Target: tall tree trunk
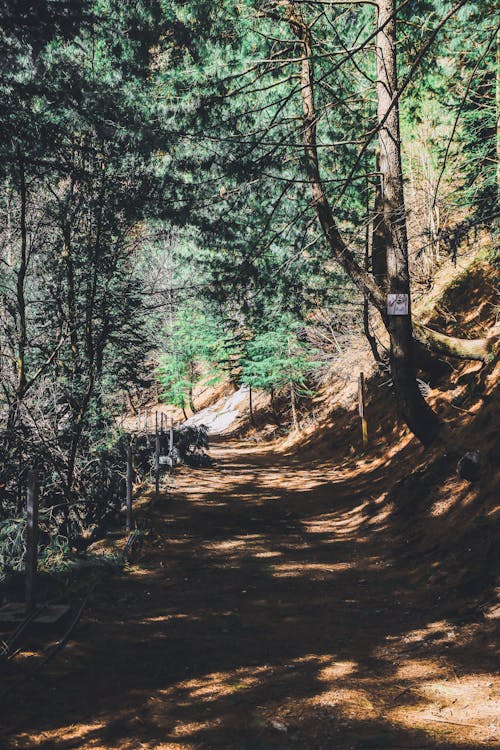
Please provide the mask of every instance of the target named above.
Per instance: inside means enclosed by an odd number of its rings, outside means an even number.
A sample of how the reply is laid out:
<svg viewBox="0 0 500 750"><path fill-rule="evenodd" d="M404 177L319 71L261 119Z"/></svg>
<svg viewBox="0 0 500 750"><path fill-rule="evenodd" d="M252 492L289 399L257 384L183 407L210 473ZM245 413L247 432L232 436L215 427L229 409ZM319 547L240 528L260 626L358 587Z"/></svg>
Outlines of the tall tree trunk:
<svg viewBox="0 0 500 750"><path fill-rule="evenodd" d="M65 265L67 289L67 320L69 328L70 345L72 357L72 371L74 376L78 374L80 370L79 344L75 279L72 252L72 248L71 227L66 223L63 229L63 244L62 257Z"/></svg>
<svg viewBox="0 0 500 750"><path fill-rule="evenodd" d="M316 137L317 123L318 118L315 107L314 88L314 73L312 59L312 32L305 22L300 11L292 1L284 4L290 26L301 43L301 72L300 76L303 113L303 137L306 172L313 202L321 227L332 254L355 285L366 293L373 305L384 315L385 305L385 297L370 273L359 264L353 251L345 242L336 223L331 206L325 193L321 178Z"/></svg>
<svg viewBox="0 0 500 750"><path fill-rule="evenodd" d="M365 271L370 271L370 259L372 263L372 274L374 274L373 263L374 265L374 237L376 213L372 217L370 204L371 198L370 184L367 176L365 183L365 210L366 216L364 266ZM365 336L368 342L375 362L377 363L381 362L376 339L370 328L370 305L368 295L364 291L363 308L363 327ZM368 165L365 166L367 174L368 172Z"/></svg>
<svg viewBox="0 0 500 750"><path fill-rule="evenodd" d="M403 187L400 142L399 109L397 104L393 107L393 100L397 95L396 33L395 0L378 0L378 30L376 42L377 74L377 88L379 136L382 219L386 244L387 274L387 293L406 295L408 300L408 314L387 314L386 322L391 344L391 370L398 411L401 417L424 445L433 441L439 430L439 419L428 405L420 392L417 382L412 325L407 231Z"/></svg>
<svg viewBox="0 0 500 750"><path fill-rule="evenodd" d="M75 477L76 461L87 414L92 396L93 396L95 383L93 370L89 375L87 386L80 405L72 431L72 436L69 451L65 490L67 495L67 499L71 500Z"/></svg>
<svg viewBox="0 0 500 750"><path fill-rule="evenodd" d="M18 357L17 361L18 369L17 392L18 403L22 400L27 381L26 372L26 362L25 360L27 341L26 303L25 296L25 286L28 260L27 255L28 251L27 246L27 222L26 218L27 206L27 195L24 160L20 150L18 152L18 159L20 183L20 195L21 199L20 214L21 246L21 255L19 268L17 276L17 302L19 318L18 345Z"/></svg>
<svg viewBox="0 0 500 750"><path fill-rule="evenodd" d="M17 373L15 393L15 399L11 405L8 418L8 429L13 429L19 416L27 385L26 362L27 334L26 303L25 287L28 264L27 211L27 193L24 156L18 147L17 156L19 175L20 205L20 258L16 281L16 303L18 319L17 326L17 338L16 367Z"/></svg>
<svg viewBox="0 0 500 750"><path fill-rule="evenodd" d="M372 260L372 273L377 283L384 292L386 292L387 276L387 248L388 244L387 231L387 226L384 220L383 198L380 168L380 155L377 149L376 162L376 168L377 176L375 188L374 211L373 222L371 254Z"/></svg>
<svg viewBox="0 0 500 750"><path fill-rule="evenodd" d="M398 412L415 435L425 444L432 442L439 429L439 420L422 397L416 381L412 333L411 316L388 316L386 309L386 295L369 272L360 266L351 248L347 246L340 233L322 183L316 139L317 116L314 95L314 73L312 59L312 33L294 2L285 2L285 7L290 27L302 44L301 67L301 92L303 108L303 134L306 171L313 201L323 232L334 257L354 283L364 292L380 313L391 338L391 365ZM399 117L397 107L391 107L393 97L397 92L394 7L394 0L380 0L378 26L385 24L377 39L377 54L379 106L378 110L379 122L386 118L380 138L381 168L383 175L383 214L390 240L387 252L389 291L409 294L409 279L407 255L406 224L403 196L399 141Z"/></svg>
<svg viewBox="0 0 500 750"><path fill-rule="evenodd" d="M289 383L290 395L290 400L292 417L293 427L295 431L299 431L299 425L297 413L296 398L295 387L292 379ZM291 358L291 347L289 341L288 346L288 357Z"/></svg>

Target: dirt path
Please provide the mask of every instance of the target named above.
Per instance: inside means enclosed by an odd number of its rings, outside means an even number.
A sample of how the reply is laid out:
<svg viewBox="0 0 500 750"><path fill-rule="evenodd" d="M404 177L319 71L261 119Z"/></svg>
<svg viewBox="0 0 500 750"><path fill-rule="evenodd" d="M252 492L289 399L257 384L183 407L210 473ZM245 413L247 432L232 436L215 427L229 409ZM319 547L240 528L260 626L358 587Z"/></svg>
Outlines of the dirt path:
<svg viewBox="0 0 500 750"><path fill-rule="evenodd" d="M212 750L308 750L362 748L499 748L499 685L493 676L493 644L482 626L450 621L446 592L415 584L415 567L410 556L402 557L388 523L374 502L388 473L384 466L365 474L332 470L328 465L301 466L299 458L289 459L245 444L229 443L214 446L215 468L179 471L173 493L154 504L145 515L151 531L139 558L124 575L112 576L98 587L72 642L42 675L11 696L2 719L1 748Z"/></svg>

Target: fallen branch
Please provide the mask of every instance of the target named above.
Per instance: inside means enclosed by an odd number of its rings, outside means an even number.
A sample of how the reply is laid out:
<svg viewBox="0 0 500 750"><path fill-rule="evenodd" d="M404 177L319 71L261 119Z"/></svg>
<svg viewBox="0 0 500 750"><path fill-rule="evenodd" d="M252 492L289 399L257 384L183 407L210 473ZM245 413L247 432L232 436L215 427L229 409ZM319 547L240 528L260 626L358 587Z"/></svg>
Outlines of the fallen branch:
<svg viewBox="0 0 500 750"><path fill-rule="evenodd" d="M481 725L465 723L451 721L442 719L435 717L431 717L430 720L431 721L448 724L456 726L467 727L474 728L485 729L485 727Z"/></svg>

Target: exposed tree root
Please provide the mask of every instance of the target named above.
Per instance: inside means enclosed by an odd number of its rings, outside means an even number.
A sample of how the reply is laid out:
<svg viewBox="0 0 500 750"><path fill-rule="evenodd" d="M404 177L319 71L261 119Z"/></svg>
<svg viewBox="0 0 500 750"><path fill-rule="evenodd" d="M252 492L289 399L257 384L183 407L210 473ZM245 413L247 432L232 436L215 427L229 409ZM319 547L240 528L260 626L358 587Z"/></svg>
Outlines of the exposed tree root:
<svg viewBox="0 0 500 750"><path fill-rule="evenodd" d="M498 346L499 338L498 333L488 337L479 339L464 339L455 337L440 333L431 329L426 325L414 320L413 325L414 335L417 342L433 353L455 358L488 362L493 358L498 350Z"/></svg>

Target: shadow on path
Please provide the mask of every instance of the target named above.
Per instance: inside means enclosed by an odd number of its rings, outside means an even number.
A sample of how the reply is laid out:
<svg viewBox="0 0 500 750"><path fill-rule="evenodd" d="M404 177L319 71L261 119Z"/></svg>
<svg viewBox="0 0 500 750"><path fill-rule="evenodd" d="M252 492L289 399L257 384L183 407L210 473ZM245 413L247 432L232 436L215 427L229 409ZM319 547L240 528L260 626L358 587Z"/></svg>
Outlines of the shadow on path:
<svg viewBox="0 0 500 750"><path fill-rule="evenodd" d="M147 513L150 532L140 559L122 576L109 577L95 593L89 610L73 641L39 678L11 696L3 710L1 735L4 748L93 748L197 750L215 748L235 750L386 748L459 748L498 747L498 695L492 675L494 651L488 630L473 623L461 626L451 622L447 586L429 589L415 578L415 562L402 555L392 516L377 499L404 465L404 453L395 457L393 465L355 471L336 471L321 462L305 467L297 457L283 457L235 442L215 445L216 465L210 469L179 471L174 492L154 504ZM21 659L15 668L22 672L26 665Z"/></svg>

